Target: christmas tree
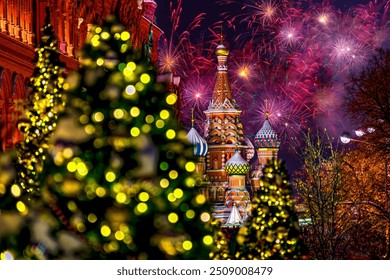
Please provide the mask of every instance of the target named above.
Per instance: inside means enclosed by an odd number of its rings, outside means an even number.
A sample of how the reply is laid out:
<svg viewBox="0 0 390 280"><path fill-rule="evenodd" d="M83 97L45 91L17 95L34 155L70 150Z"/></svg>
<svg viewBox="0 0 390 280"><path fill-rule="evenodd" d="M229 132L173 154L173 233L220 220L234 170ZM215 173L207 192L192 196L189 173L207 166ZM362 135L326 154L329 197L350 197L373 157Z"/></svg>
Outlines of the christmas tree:
<svg viewBox="0 0 390 280"><path fill-rule="evenodd" d="M109 17L101 26L94 26L81 52L81 68L67 77L64 87L67 93L67 107L54 137L56 144L51 151L54 156L52 162L48 159L42 172L43 194L60 219L62 227L80 238L84 243L86 257L97 259L206 259L212 244L211 232L208 227L210 209L205 197L198 192L201 183L193 175L195 168L192 153L193 149L186 138L186 133L180 126L174 115L173 106L177 99L175 94L165 92L165 86L157 82L155 71L142 52L132 48L130 41L131 34L113 17Z"/></svg>
<svg viewBox="0 0 390 280"><path fill-rule="evenodd" d="M252 202L252 211L246 222L245 226L240 229L235 241L240 245L239 249L235 257L238 259L298 259L302 258L305 248L300 236L300 231L296 214L293 208L292 190L289 183L289 178L284 163L279 159L273 158L268 161L263 170L263 175L260 182L260 189L256 193Z"/></svg>
<svg viewBox="0 0 390 280"><path fill-rule="evenodd" d="M38 177L47 154L49 146L49 139L56 127L59 113L64 109L65 102L62 90L64 81L63 74L64 69L62 64L59 59L59 53L57 48L57 44L50 21L50 15L48 9L47 10L45 26L41 30L42 34L40 43L36 50L36 56L34 61L36 65L33 75L30 79L30 91L28 96L28 100L24 107L25 118L20 119L18 126L23 135L23 141L16 146L16 169L18 173L16 179L15 183L12 188L12 192L14 196L23 198L23 196L29 198L39 195L40 182Z"/></svg>

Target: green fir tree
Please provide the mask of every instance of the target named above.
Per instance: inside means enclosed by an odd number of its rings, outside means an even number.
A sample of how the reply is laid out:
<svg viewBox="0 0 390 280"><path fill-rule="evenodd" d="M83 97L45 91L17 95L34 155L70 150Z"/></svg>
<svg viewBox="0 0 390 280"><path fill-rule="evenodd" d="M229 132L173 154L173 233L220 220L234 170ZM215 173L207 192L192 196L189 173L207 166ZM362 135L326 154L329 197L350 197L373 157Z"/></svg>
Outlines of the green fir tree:
<svg viewBox="0 0 390 280"><path fill-rule="evenodd" d="M268 161L263 170L263 175L260 182L260 189L255 194L252 204L252 211L245 224L240 230L235 241L241 246L236 254L236 259L282 259L300 259L304 257L305 253L305 247L302 241L297 216L294 210L291 185L290 187L288 174L283 161L277 158L273 158Z"/></svg>
<svg viewBox="0 0 390 280"><path fill-rule="evenodd" d="M180 126L174 114L173 106L177 99L175 94L166 92L166 85L157 82L154 68L145 58L144 54L130 45L131 34L113 17L109 17L101 26L94 26L81 52L81 69L69 75L64 86L68 96L66 110L55 136L56 144L53 148L53 162L46 161L42 177L48 202L57 213L64 228L80 237L85 244L87 257L97 259L207 259L212 243L212 237L208 225L211 211L205 197L199 193L200 183L193 175L195 168L192 153L193 149L186 138L186 133ZM64 123L72 123L74 119L76 126L64 128Z"/></svg>
<svg viewBox="0 0 390 280"><path fill-rule="evenodd" d="M36 50L36 56L34 61L36 66L33 75L30 79L30 90L27 102L24 109L26 119L21 119L19 123L19 127L23 135L23 140L15 147L16 157L16 169L18 173L16 179L15 184L12 190L12 194L17 197L25 195L29 198L39 195L40 184L39 179L39 175L42 170L43 162L47 156L50 137L57 126L58 116L63 110L65 105L65 101L62 90L64 82L63 72L64 70L63 65L59 59L59 54L56 41L50 19L49 11L47 11L45 24L41 31L42 33L40 43Z"/></svg>

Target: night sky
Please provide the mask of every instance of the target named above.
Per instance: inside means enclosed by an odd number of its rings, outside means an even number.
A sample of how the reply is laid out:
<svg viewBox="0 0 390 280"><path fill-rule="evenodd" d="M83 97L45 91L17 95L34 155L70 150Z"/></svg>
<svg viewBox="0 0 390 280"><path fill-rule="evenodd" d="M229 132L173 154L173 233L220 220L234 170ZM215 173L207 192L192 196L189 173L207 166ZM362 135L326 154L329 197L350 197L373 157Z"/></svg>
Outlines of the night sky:
<svg viewBox="0 0 390 280"><path fill-rule="evenodd" d="M206 15L201 28L193 34L193 38L199 35L198 32L200 33L216 22L221 21L225 18L220 14L229 9L229 5L218 4L218 0L182 0L183 6L183 11L180 24L183 29L191 22L193 18L201 13L206 13ZM157 24L166 34L170 35L170 2L173 2L174 6L178 0L155 0L158 5L156 12ZM365 4L371 1L367 0L335 0L337 1L329 1L335 4L334 6L342 10L346 10L359 4ZM250 3L255 0L241 0L244 2ZM315 2L323 2L321 1L312 1Z"/></svg>
<svg viewBox="0 0 390 280"><path fill-rule="evenodd" d="M182 0L183 8L179 25L178 32L179 34L186 29L196 16L202 13L206 13L204 20L202 22L202 26L191 32L191 40L194 44L199 40L210 39L211 34L208 28L214 25L214 31L216 27L215 23L224 21L223 25L225 37L225 43L231 50L239 48L239 46L235 46L234 40L240 32L240 28L247 29L246 23L242 23L242 26L237 26L237 30L235 32L228 28L223 13L227 12L231 15L236 13L231 9L234 6L218 4L219 0ZM170 8L170 2L173 2L173 6L176 7L177 0L156 0L158 5L156 13L157 25L161 28L168 38L172 35L170 30L171 26L171 22L170 17L171 13ZM368 4L370 0L341 0L331 1L332 6L342 11L348 11L350 8L360 4ZM291 157L291 154L285 151L281 151L284 155L280 156L285 159L289 170L293 170L297 168L296 159ZM254 3L256 0L242 0L242 3ZM342 121L343 125L348 126L348 121ZM324 1L313 1L311 2L320 3ZM327 122L330 120L326 119L322 122ZM388 40L386 46L390 45ZM341 134L342 131L336 132ZM334 136L338 138L335 133ZM241 11L237 11L239 14ZM206 37L202 39L201 37Z"/></svg>

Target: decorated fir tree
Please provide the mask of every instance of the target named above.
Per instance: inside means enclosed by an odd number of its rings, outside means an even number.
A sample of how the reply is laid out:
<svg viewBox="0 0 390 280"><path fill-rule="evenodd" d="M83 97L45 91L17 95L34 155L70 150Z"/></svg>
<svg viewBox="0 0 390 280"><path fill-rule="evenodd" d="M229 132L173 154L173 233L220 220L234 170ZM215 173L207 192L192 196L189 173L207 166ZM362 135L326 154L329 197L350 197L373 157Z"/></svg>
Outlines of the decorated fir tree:
<svg viewBox="0 0 390 280"><path fill-rule="evenodd" d="M56 127L59 113L63 111L65 103L64 97L62 91L64 81L63 74L64 69L59 59L59 54L56 41L50 20L50 16L47 9L45 25L41 30L42 34L40 42L36 50L36 56L34 61L36 66L33 75L30 79L30 89L27 102L24 107L25 119L21 119L18 126L23 135L23 139L16 147L16 169L18 173L13 188L13 195L22 197L25 193L28 198L39 195L40 182L39 181L39 174L48 151L49 143L49 139Z"/></svg>
<svg viewBox="0 0 390 280"><path fill-rule="evenodd" d="M240 230L235 241L241 246L235 256L238 259L299 259L303 257L305 253L305 247L300 236L300 231L297 216L293 208L292 190L289 183L289 178L283 161L277 158L273 158L268 161L263 170L263 175L260 182L260 189L255 194L252 204L252 211L245 224Z"/></svg>
<svg viewBox="0 0 390 280"><path fill-rule="evenodd" d="M109 17L101 26L94 26L81 52L81 69L69 75L64 85L68 97L66 109L54 138L57 144L53 147L53 161L46 161L42 175L44 189L43 193L51 207L57 211L63 227L77 236L85 243L87 257L97 259L207 259L212 241L211 233L207 227L211 212L204 196L198 192L200 182L192 176L196 166L192 160L192 148L186 137L186 133L179 125L172 107L178 98L174 93L166 93L165 86L157 82L155 71L142 52L132 48L130 41L131 34L113 17Z"/></svg>

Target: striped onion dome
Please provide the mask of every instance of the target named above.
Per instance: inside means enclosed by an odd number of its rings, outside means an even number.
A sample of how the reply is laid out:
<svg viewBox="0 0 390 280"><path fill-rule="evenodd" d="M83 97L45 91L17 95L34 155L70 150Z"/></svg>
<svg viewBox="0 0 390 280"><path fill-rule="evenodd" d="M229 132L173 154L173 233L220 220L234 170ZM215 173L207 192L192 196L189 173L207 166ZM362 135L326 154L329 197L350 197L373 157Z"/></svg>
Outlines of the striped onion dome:
<svg viewBox="0 0 390 280"><path fill-rule="evenodd" d="M271 126L268 120L268 118L267 117L261 128L257 133L255 137L254 142L256 148L279 148L280 144L280 140L279 140L278 136Z"/></svg>
<svg viewBox="0 0 390 280"><path fill-rule="evenodd" d="M237 150L233 156L226 162L225 167L224 167L226 172L230 175L245 175L249 170L249 165L247 161L242 158L238 150Z"/></svg>
<svg viewBox="0 0 390 280"><path fill-rule="evenodd" d="M190 130L187 134L187 139L188 139L190 143L194 145L194 155L197 156L206 156L206 155L208 151L208 145L205 139L199 135L199 134L194 127L193 125Z"/></svg>
<svg viewBox="0 0 390 280"><path fill-rule="evenodd" d="M252 143L248 137L244 136L244 140L247 147L246 150L246 158L248 162L252 159L255 153L255 149Z"/></svg>

